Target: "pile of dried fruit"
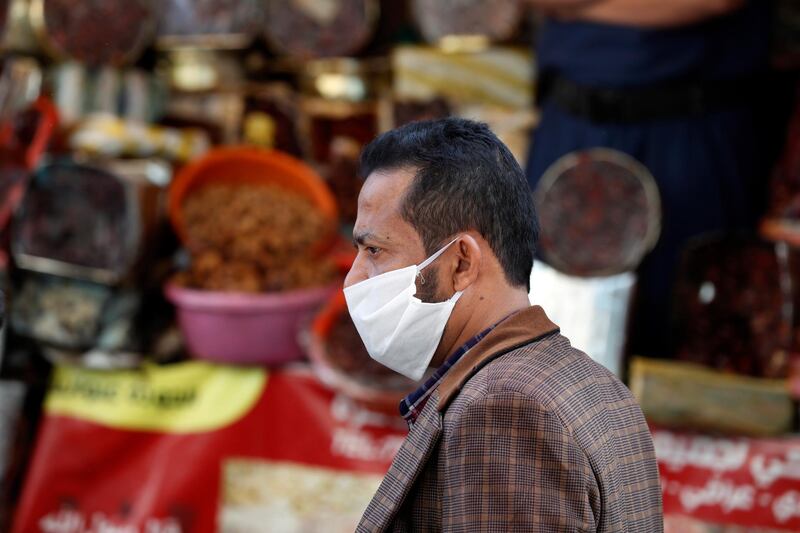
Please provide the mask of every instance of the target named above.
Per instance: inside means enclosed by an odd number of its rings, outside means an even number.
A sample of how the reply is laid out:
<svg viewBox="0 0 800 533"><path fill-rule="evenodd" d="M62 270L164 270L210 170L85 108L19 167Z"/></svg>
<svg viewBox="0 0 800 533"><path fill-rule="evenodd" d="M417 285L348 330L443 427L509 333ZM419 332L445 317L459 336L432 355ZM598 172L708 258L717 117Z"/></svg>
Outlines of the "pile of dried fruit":
<svg viewBox="0 0 800 533"><path fill-rule="evenodd" d="M183 206L183 213L188 240L187 245L192 255L192 267L178 275L176 281L179 285L210 290L246 292L281 291L322 285L331 281L335 274L335 267L330 261L317 257L317 244L331 232L327 221L304 197L277 187L236 184L216 184L203 187L188 197Z"/></svg>
<svg viewBox="0 0 800 533"><path fill-rule="evenodd" d="M788 355L794 348L792 334L796 330L798 293L794 288L798 280L798 269L800 258L796 252L787 251L785 257L770 243L735 237L727 237L698 242L687 251L676 290L680 345L678 351L678 358L736 373L771 378L786 378L788 371Z"/></svg>
<svg viewBox="0 0 800 533"><path fill-rule="evenodd" d="M557 177L549 187L540 184L536 197L542 232L540 248L546 261L558 270L573 276L606 276L634 269L652 245L654 230L658 225L659 216L658 207L645 186L648 180L628 158L614 153L589 151L575 154L559 161L548 172L556 172Z"/></svg>
<svg viewBox="0 0 800 533"><path fill-rule="evenodd" d="M42 0L41 5L43 28L39 29L40 34L57 54L67 56L74 60L94 65L118 65L134 61L150 37L152 23L155 15L152 3L142 0Z"/></svg>

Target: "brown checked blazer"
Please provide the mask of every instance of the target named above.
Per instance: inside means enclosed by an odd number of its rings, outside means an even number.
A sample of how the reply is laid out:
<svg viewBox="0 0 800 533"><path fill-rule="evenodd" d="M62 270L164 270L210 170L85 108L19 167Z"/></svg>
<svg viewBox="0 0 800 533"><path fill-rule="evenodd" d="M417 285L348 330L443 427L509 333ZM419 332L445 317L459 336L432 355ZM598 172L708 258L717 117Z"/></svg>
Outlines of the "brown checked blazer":
<svg viewBox="0 0 800 533"><path fill-rule="evenodd" d="M570 345L540 307L531 307L507 318L451 368L422 411L358 525L358 532L490 531L495 532L631 532L658 533L663 531L661 492L653 444L641 410L629 391L613 374Z"/></svg>

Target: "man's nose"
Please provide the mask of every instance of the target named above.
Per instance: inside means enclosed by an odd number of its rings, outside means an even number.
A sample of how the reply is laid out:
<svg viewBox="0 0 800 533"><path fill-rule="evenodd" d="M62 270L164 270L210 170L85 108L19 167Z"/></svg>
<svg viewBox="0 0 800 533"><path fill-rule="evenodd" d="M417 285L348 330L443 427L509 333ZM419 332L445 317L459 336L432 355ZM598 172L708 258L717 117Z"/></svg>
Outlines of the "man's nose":
<svg viewBox="0 0 800 533"><path fill-rule="evenodd" d="M362 266L363 262L361 259L361 254L358 254L344 280L344 289L367 279L368 275L365 268Z"/></svg>

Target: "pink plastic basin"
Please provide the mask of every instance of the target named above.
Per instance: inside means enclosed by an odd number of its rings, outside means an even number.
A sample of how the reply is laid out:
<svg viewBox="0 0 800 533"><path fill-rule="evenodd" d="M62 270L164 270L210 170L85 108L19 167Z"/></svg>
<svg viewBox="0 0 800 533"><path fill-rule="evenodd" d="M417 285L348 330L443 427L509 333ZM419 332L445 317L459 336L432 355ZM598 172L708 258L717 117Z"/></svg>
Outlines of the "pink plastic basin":
<svg viewBox="0 0 800 533"><path fill-rule="evenodd" d="M167 298L176 306L178 321L190 353L197 358L226 363L276 365L303 359L304 353L298 342L299 329L335 291L341 288L341 282L329 286L278 293L250 294L207 291L183 288L169 283L164 290Z"/></svg>

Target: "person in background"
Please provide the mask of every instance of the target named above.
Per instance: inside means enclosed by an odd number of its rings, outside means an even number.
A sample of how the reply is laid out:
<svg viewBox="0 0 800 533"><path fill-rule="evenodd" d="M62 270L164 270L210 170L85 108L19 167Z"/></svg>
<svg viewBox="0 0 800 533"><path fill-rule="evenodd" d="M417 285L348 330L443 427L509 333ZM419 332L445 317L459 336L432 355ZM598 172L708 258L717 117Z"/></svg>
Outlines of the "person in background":
<svg viewBox="0 0 800 533"><path fill-rule="evenodd" d="M762 208L769 171L757 109L768 63L770 2L761 0L527 0L546 15L537 50L540 78L538 92L542 119L533 137L527 172L532 188L550 165L570 151L606 146L629 154L647 166L659 185L663 206L663 230L659 244L641 266L639 292L631 332L630 351L643 355L664 356L670 353L670 311L671 293L683 248L692 237L711 232L753 228Z"/></svg>

